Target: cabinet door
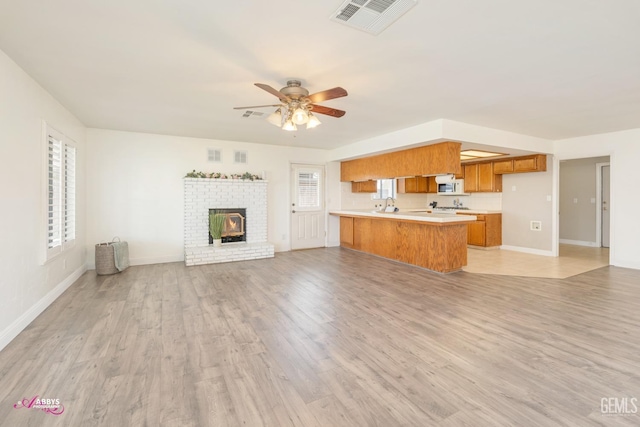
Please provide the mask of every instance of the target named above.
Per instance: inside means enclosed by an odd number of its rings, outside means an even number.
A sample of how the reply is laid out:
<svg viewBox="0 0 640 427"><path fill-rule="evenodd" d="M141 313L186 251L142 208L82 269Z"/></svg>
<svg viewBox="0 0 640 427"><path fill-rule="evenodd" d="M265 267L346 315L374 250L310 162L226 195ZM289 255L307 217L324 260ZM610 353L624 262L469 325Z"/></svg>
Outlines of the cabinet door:
<svg viewBox="0 0 640 427"><path fill-rule="evenodd" d="M427 177L427 192L430 193L437 193L438 185L436 182L435 176L431 176Z"/></svg>
<svg viewBox="0 0 640 427"><path fill-rule="evenodd" d="M486 242L485 235L485 221L477 221L475 222L468 223L468 237L467 244L471 245L480 246L485 246Z"/></svg>
<svg viewBox="0 0 640 427"><path fill-rule="evenodd" d="M416 181L417 185L416 192L419 193L427 193L428 191L428 178L426 177L416 177Z"/></svg>
<svg viewBox="0 0 640 427"><path fill-rule="evenodd" d="M472 164L468 165L464 165L464 177L465 175L464 188L465 192L471 193L472 192L478 192L478 164Z"/></svg>
<svg viewBox="0 0 640 427"><path fill-rule="evenodd" d="M397 179L397 189L398 193L428 193L428 181L426 177L411 177L409 178L403 178Z"/></svg>
<svg viewBox="0 0 640 427"><path fill-rule="evenodd" d="M340 242L341 246L349 248L353 248L354 238L354 218L341 216L340 219Z"/></svg>
<svg viewBox="0 0 640 427"><path fill-rule="evenodd" d="M546 171L546 155L535 155L533 156L525 157L514 159L514 172L527 172Z"/></svg>
<svg viewBox="0 0 640 427"><path fill-rule="evenodd" d="M495 189L494 182L493 167L493 163L483 163L478 165L478 192L493 192Z"/></svg>
<svg viewBox="0 0 640 427"><path fill-rule="evenodd" d="M377 181L363 181L361 182L352 182L352 192L357 193L376 193L377 191Z"/></svg>
<svg viewBox="0 0 640 427"><path fill-rule="evenodd" d="M514 163L512 159L506 159L504 160L494 161L493 164L493 173L495 174L512 173L514 170Z"/></svg>

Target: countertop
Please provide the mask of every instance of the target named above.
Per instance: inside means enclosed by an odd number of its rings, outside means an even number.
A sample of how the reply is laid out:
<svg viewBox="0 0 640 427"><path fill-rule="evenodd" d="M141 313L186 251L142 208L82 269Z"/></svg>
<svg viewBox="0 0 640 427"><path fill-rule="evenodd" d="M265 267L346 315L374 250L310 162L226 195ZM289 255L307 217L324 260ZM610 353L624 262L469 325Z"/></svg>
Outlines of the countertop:
<svg viewBox="0 0 640 427"><path fill-rule="evenodd" d="M430 213L425 209L407 209L388 213L365 209L359 210L338 210L328 212L332 215L343 216L357 216L364 217L383 218L437 223L448 223L471 222L476 221L476 216L472 215L456 215L449 213Z"/></svg>
<svg viewBox="0 0 640 427"><path fill-rule="evenodd" d="M446 212L461 213L466 213L474 215L475 214L501 214L502 212L498 210L493 210L471 209L446 209ZM431 212L432 208L418 208L404 209L400 209L400 211L409 212ZM436 206L436 211L440 212Z"/></svg>

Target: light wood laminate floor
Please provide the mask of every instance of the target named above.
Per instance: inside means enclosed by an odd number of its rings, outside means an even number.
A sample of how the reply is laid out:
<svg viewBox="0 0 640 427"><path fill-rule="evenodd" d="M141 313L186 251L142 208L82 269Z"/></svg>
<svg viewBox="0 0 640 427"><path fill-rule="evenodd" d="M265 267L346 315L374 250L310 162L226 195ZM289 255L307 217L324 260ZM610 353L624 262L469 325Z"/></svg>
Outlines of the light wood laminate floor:
<svg viewBox="0 0 640 427"><path fill-rule="evenodd" d="M0 353L0 425L5 426L384 426L638 426L640 415L602 416L601 398L640 398L640 272L608 266L563 280L461 273L442 275L350 250L331 248L277 254L272 259L193 267L177 263L133 267L118 275L98 277L90 270ZM36 395L60 399L66 410L59 417L34 409L13 409L14 402Z"/></svg>
<svg viewBox="0 0 640 427"><path fill-rule="evenodd" d="M488 250L468 248L468 265L463 270L472 273L506 275L532 277L565 278L580 274L609 265L609 249L562 244L559 247L559 257L553 257L499 249L492 249Z"/></svg>

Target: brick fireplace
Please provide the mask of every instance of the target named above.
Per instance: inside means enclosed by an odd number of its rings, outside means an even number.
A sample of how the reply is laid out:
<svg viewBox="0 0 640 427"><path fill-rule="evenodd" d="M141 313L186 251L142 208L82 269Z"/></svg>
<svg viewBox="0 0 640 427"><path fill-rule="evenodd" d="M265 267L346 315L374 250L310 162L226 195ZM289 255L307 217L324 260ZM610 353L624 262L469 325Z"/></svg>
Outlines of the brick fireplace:
<svg viewBox="0 0 640 427"><path fill-rule="evenodd" d="M267 181L262 180L258 181L225 179L189 178L184 178L184 199L185 203L184 222L185 263L187 266L235 261L274 257L274 246L267 242ZM229 239L220 247L215 248L210 244L208 229L210 210L223 210L232 211L237 210L245 213L246 220L244 224L246 241L240 242L234 242Z"/></svg>

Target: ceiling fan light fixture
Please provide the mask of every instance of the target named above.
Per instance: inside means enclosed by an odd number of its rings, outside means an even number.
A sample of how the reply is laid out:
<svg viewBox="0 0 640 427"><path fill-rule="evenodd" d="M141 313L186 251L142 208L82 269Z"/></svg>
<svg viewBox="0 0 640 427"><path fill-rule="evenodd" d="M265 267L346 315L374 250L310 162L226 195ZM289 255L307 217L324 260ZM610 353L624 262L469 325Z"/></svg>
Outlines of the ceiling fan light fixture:
<svg viewBox="0 0 640 427"><path fill-rule="evenodd" d="M282 127L283 130L290 131L296 131L297 129L297 127L295 123L290 119L286 121Z"/></svg>
<svg viewBox="0 0 640 427"><path fill-rule="evenodd" d="M309 113L309 117L306 128L309 129L314 128L321 124L321 122L316 116L311 113Z"/></svg>
<svg viewBox="0 0 640 427"><path fill-rule="evenodd" d="M301 107L299 107L293 111L292 120L296 125L301 125L307 123L309 119L309 115L307 111Z"/></svg>
<svg viewBox="0 0 640 427"><path fill-rule="evenodd" d="M281 108L278 108L275 112L270 115L267 119L268 122L276 126L281 127L282 125L282 113Z"/></svg>

